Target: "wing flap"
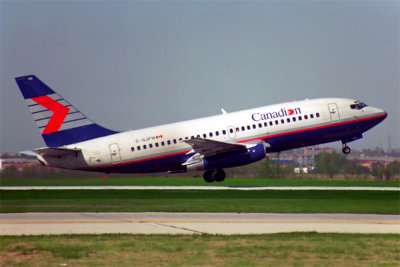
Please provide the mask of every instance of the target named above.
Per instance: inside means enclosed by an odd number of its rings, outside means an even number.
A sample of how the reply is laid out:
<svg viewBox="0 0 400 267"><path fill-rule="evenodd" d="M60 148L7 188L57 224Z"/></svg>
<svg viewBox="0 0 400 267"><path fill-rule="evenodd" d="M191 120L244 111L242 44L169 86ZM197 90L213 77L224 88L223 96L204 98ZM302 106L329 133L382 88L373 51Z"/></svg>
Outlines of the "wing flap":
<svg viewBox="0 0 400 267"><path fill-rule="evenodd" d="M194 153L195 152L205 156L206 157L219 154L246 149L246 145L242 144L224 142L206 139L199 138L195 138L193 139L185 140L183 141L191 146Z"/></svg>

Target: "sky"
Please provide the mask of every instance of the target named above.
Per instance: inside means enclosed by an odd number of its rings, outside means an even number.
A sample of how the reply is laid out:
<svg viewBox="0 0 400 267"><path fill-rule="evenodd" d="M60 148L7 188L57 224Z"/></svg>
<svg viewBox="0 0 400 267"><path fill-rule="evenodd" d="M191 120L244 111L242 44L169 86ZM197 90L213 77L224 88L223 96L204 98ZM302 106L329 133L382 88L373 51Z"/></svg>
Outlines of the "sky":
<svg viewBox="0 0 400 267"><path fill-rule="evenodd" d="M349 146L356 149L381 147L388 148L389 140L392 148L400 148L400 67L400 1L394 1L133 1L0 1L0 152L14 152L45 146L15 82L14 77L34 74L95 122L108 128L121 131L198 118L221 113L220 107L229 112L289 101L325 97L340 97L357 99L388 111L388 118ZM337 142L329 145L340 149L341 144Z"/></svg>

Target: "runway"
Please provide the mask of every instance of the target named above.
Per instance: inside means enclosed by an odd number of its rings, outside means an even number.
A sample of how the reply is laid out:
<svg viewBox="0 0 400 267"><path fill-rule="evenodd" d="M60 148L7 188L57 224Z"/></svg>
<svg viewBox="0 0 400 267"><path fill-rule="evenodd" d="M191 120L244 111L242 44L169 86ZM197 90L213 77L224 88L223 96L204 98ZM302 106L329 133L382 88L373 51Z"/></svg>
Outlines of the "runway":
<svg viewBox="0 0 400 267"><path fill-rule="evenodd" d="M117 233L142 234L220 234L224 235L241 234L257 234L291 232L306 232L313 231L321 233L393 233L400 234L400 215L350 214L335 214L263 213L160 213L156 212L142 213L123 212L119 213L16 213L0 214L0 235L44 235L67 234L94 234Z"/></svg>

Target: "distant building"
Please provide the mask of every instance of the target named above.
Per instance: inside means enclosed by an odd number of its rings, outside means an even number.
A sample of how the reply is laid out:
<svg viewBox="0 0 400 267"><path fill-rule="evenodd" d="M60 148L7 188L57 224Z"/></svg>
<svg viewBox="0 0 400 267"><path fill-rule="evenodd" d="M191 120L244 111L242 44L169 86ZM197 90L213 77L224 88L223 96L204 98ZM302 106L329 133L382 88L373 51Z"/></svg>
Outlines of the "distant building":
<svg viewBox="0 0 400 267"><path fill-rule="evenodd" d="M19 170L17 171L21 171L26 167L33 165L39 165L39 164L38 160L34 159L26 158L8 158L4 159L0 159L0 172L5 168L9 166L14 166Z"/></svg>

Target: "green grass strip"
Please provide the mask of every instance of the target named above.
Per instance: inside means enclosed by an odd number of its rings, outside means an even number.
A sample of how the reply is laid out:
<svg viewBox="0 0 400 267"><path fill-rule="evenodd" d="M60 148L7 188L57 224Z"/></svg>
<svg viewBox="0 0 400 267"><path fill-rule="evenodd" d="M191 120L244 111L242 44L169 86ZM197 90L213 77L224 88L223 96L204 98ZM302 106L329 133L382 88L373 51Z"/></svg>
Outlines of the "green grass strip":
<svg viewBox="0 0 400 267"><path fill-rule="evenodd" d="M0 212L60 212L75 211L98 212L102 211L109 212L148 212L153 211L176 212L284 212L315 213L319 212L330 213L362 213L395 214L400 214L400 193L396 191L351 191L329 190L325 191L311 190L302 191L288 190L262 190L258 191L212 190L27 190L29 191L19 190L14 191L2 190L0 194Z"/></svg>
<svg viewBox="0 0 400 267"><path fill-rule="evenodd" d="M124 177L115 177L107 178L106 176L101 178L90 177L44 178L0 178L0 185L3 186L97 186L105 186L110 185L121 186L125 185L150 186L370 186L381 187L385 186L392 187L400 187L400 181L365 181L361 180L357 181L351 180L312 180L298 179L294 180L288 179L247 178L227 178L224 182L207 184L201 177L196 178L158 177L146 177L142 178Z"/></svg>
<svg viewBox="0 0 400 267"><path fill-rule="evenodd" d="M207 235L72 235L50 236L5 236L0 239L0 266L146 266L283 266L397 266L400 261L400 240L399 235L386 234L328 234L306 233L219 236Z"/></svg>

